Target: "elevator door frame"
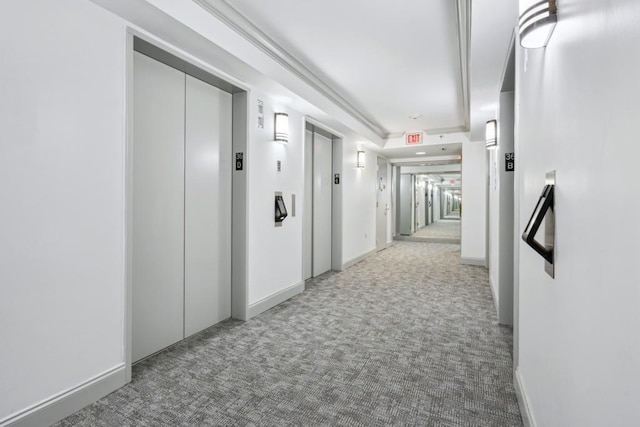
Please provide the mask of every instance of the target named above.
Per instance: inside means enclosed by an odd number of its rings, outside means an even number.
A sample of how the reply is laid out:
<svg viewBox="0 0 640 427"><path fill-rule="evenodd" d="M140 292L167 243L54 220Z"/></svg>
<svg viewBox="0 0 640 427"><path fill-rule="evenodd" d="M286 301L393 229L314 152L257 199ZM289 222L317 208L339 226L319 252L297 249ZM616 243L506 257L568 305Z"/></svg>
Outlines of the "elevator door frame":
<svg viewBox="0 0 640 427"><path fill-rule="evenodd" d="M302 255L303 281L316 277L313 273L313 248L314 244L313 217L313 186L314 174L313 170L314 160L314 133L317 132L331 140L332 153L331 218L331 267L329 271L339 271L343 270L342 257L342 233L341 229L342 219L342 172L341 168L342 162L342 137L330 132L307 117L305 125L305 141L304 145L305 157L304 166L305 186L303 245ZM307 278L307 265L310 259L310 272L311 276ZM310 131L311 141L306 137ZM339 178L336 184L336 174ZM309 182L309 173L311 182Z"/></svg>
<svg viewBox="0 0 640 427"><path fill-rule="evenodd" d="M133 127L134 119L133 115L134 95L133 87L134 73L134 52L138 52L231 94L232 98L232 153L243 152L246 164L247 159L248 113L248 89L237 82L232 83L216 75L216 71L207 69L200 65L196 66L182 53L133 29L127 29L126 88L127 109L126 118L127 123L125 165L125 246L124 344L125 369L127 382L131 381L132 365L132 329L133 307L132 303L133 285L133 211L133 146L134 142ZM246 277L247 267L246 255L247 251L247 172L245 167L239 171L232 167L231 182L232 205L231 238L231 317L246 321L248 317L248 297ZM234 159L228 158L229 163Z"/></svg>

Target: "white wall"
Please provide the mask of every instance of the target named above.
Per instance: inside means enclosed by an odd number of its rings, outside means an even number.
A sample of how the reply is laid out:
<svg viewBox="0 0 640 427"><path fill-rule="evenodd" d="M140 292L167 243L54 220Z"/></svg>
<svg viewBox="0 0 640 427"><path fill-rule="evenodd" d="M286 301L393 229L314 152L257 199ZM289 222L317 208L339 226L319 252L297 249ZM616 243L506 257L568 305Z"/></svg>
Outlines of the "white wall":
<svg viewBox="0 0 640 427"><path fill-rule="evenodd" d="M416 183L416 196L418 205L416 208L417 212L417 216L418 228L422 228L426 226L426 219L425 215L426 213L425 206L427 201L425 196L426 190L426 185L424 181L420 181Z"/></svg>
<svg viewBox="0 0 640 427"><path fill-rule="evenodd" d="M500 175L498 172L498 163L499 151L496 149L488 150L489 164L489 168L488 172L489 178L489 186L488 190L489 194L489 227L488 246L489 251L488 258L489 276L492 293L497 309L499 306L499 292L500 274L499 251L500 235L499 231L500 223L500 194L499 183Z"/></svg>
<svg viewBox="0 0 640 427"><path fill-rule="evenodd" d="M393 217L395 198L394 200L395 193L395 189L393 185L393 165L387 161L386 198L385 202L389 209L388 209L386 218L387 222L387 244L392 243L395 229L395 218Z"/></svg>
<svg viewBox="0 0 640 427"><path fill-rule="evenodd" d="M34 1L3 1L0 14L0 55L2 59L2 84L0 88L0 193L3 199L0 214L0 278L2 293L0 300L0 420L118 366L124 364L124 189L125 141L125 27L119 19L84 0Z"/></svg>
<svg viewBox="0 0 640 427"><path fill-rule="evenodd" d="M376 234L376 207L377 153L367 148L362 140L353 135L343 137L342 144L343 164L341 180L343 195L342 223L343 239L343 265L367 253L375 250L376 246L375 238ZM356 154L358 150L365 150L365 168L356 168Z"/></svg>
<svg viewBox="0 0 640 427"><path fill-rule="evenodd" d="M0 27L3 84L0 88L0 128L4 132L0 146L0 190L5 208L0 210L0 278L2 289L0 307L0 341L4 349L0 353L0 422L116 368L124 372L125 310L125 155L127 22L85 0L61 0L54 3L41 0L22 2L15 0L1 4ZM281 86L260 77L243 83L249 87L249 143L244 157L249 182L248 209L248 304L253 304L302 283L303 138L305 117L289 103ZM366 148L367 140L352 133L343 137L342 150L343 234L343 263L375 250L375 217L376 152ZM192 47L204 56L198 64L224 75L225 70L245 70L224 53L217 63L215 46L165 17L143 13L124 3L111 4L143 27L132 25L136 31L169 31L169 41L180 54ZM273 226L274 191L283 191L288 205L294 192L297 200L296 217L290 215L279 229ZM273 111L289 112L291 140L287 146L273 142ZM265 102L265 129L257 129L257 98ZM365 148L367 168L355 168L356 150ZM193 27L205 28L212 18L192 20ZM273 88L274 92L258 90L250 84ZM317 111L298 99L292 103ZM282 172L276 172L276 160L282 160Z"/></svg>
<svg viewBox="0 0 640 427"><path fill-rule="evenodd" d="M486 261L487 195L486 185L487 181L486 150L484 142L463 143L462 180L462 191L461 240L461 259L463 263L485 265Z"/></svg>
<svg viewBox="0 0 640 427"><path fill-rule="evenodd" d="M302 283L302 246L304 198L304 137L305 125L303 116L272 99L267 94L251 93L249 99L249 136L246 165L248 169L249 185L249 251L248 292L250 305L291 287ZM274 115L276 111L289 113L289 142L285 144L274 142ZM280 227L274 227L274 191L281 191L289 214ZM261 130L257 125L257 99L264 101L265 126ZM296 216L292 216L291 195L296 194ZM277 172L277 160L281 160L281 172Z"/></svg>
<svg viewBox="0 0 640 427"><path fill-rule="evenodd" d="M523 230L543 187L545 172L556 169L556 251L555 280L545 274L543 259L521 241L520 245L519 340L519 365L517 373L535 423L539 426L628 426L640 424L640 414L637 409L640 398L640 340L637 335L640 322L640 282L637 269L640 237L640 181L635 177L640 153L637 136L640 113L640 57L637 52L640 41L640 3L636 0L565 0L559 4L559 22L546 49L517 51L517 89L519 100L519 174L520 210L518 230ZM611 214L611 206L618 206L615 216Z"/></svg>
<svg viewBox="0 0 640 427"><path fill-rule="evenodd" d="M437 221L441 219L440 214L440 207L441 193L442 191L440 187L434 184L434 188L433 186L434 192L433 200L434 208L434 221ZM463 202L464 204L464 200L463 198Z"/></svg>

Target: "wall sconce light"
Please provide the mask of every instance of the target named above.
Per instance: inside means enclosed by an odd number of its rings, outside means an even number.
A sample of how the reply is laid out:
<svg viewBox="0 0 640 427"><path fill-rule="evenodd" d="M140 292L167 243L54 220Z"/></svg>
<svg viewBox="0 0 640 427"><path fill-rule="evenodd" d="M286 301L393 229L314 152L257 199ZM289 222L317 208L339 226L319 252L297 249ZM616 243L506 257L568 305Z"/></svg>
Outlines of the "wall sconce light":
<svg viewBox="0 0 640 427"><path fill-rule="evenodd" d="M357 168L364 168L365 166L365 151L357 151L357 162L356 164Z"/></svg>
<svg viewBox="0 0 640 427"><path fill-rule="evenodd" d="M289 130L288 113L275 113L275 120L274 133L275 141L283 142L288 143L289 134Z"/></svg>
<svg viewBox="0 0 640 427"><path fill-rule="evenodd" d="M528 49L545 47L549 40L555 27L557 20L557 9L556 0L520 0L520 12L519 25L520 43L522 47Z"/></svg>
<svg viewBox="0 0 640 427"><path fill-rule="evenodd" d="M497 120L491 120L486 122L485 132L486 148L489 149L493 149L497 147Z"/></svg>

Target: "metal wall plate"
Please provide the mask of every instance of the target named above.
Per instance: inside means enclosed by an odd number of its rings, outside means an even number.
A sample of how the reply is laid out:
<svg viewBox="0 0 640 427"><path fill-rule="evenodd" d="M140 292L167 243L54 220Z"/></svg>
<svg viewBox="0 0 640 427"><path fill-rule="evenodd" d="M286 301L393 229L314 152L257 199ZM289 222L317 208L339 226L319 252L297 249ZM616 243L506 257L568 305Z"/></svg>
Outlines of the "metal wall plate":
<svg viewBox="0 0 640 427"><path fill-rule="evenodd" d="M545 217L545 247L549 249L553 249L553 264L545 260L545 271L550 277L555 278L555 266L557 250L556 246L555 237L555 197L557 197L556 178L556 171L546 172L545 185L554 185L554 202Z"/></svg>

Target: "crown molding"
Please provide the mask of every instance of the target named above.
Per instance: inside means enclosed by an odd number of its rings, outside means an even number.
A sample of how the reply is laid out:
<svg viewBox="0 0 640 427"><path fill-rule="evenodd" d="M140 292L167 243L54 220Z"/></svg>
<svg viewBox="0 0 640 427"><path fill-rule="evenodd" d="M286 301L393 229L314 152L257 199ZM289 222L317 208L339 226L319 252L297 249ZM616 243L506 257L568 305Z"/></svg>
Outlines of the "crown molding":
<svg viewBox="0 0 640 427"><path fill-rule="evenodd" d="M470 42L471 32L471 0L456 0L457 18L458 41L459 49L460 73L462 92L462 102L464 110L464 127L463 131L469 131L470 127L470 91L469 78L470 74L469 69Z"/></svg>
<svg viewBox="0 0 640 427"><path fill-rule="evenodd" d="M382 139L386 139L389 132L379 124L360 111L339 93L321 79L308 67L267 35L247 18L224 0L192 0L198 5L235 31L257 48L294 75L344 110L363 125Z"/></svg>
<svg viewBox="0 0 640 427"><path fill-rule="evenodd" d="M453 163L460 163L460 155L445 155L443 156L426 156L406 158L399 158L391 159L391 163L396 164L400 164L407 163L411 164L422 163L438 163L442 162Z"/></svg>

